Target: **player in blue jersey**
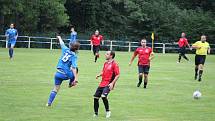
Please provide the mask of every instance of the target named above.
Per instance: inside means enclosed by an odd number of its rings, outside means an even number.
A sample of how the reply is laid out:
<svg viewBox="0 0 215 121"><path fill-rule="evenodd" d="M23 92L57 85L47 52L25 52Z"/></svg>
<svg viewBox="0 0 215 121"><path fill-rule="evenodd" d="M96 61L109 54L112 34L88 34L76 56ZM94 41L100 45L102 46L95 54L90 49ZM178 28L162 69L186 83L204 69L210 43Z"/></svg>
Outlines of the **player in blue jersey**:
<svg viewBox="0 0 215 121"><path fill-rule="evenodd" d="M10 28L6 30L5 34L6 38L6 39L8 42L7 46L9 49L9 54L11 60L13 58L13 54L14 46L15 46L18 35L18 33L16 29L14 29L14 25L12 22L10 25Z"/></svg>
<svg viewBox="0 0 215 121"><path fill-rule="evenodd" d="M74 28L74 26L72 26L71 29L70 39L70 43L76 42L77 40L76 41L77 37L77 33Z"/></svg>
<svg viewBox="0 0 215 121"><path fill-rule="evenodd" d="M55 74L55 85L52 91L51 92L47 103L46 106L51 106L51 105L57 94L60 88L61 83L65 80L70 80L69 83L69 87L75 86L76 85L78 81L77 72L76 67L77 69L77 56L76 54L80 46L81 45L77 42L71 43L69 44L69 48L65 46L65 45L61 37L59 36L57 36L58 39L60 43L60 45L62 49L62 55L59 60L57 67L57 72Z"/></svg>

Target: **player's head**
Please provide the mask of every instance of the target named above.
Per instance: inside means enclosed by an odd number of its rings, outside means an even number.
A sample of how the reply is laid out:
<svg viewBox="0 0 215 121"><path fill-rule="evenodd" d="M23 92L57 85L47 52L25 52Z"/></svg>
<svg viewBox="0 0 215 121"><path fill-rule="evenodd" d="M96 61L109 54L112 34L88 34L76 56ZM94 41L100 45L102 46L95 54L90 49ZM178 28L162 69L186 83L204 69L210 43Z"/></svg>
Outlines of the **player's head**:
<svg viewBox="0 0 215 121"><path fill-rule="evenodd" d="M75 31L75 27L73 26L72 25L70 31L73 32Z"/></svg>
<svg viewBox="0 0 215 121"><path fill-rule="evenodd" d="M145 47L147 43L146 39L144 38L145 39L141 39L140 43L142 47Z"/></svg>
<svg viewBox="0 0 215 121"><path fill-rule="evenodd" d="M187 35L183 32L181 34L182 39L183 38Z"/></svg>
<svg viewBox="0 0 215 121"><path fill-rule="evenodd" d="M70 50L74 52L77 52L77 49L78 51L80 47L80 43L78 42L72 42L74 43L70 43L69 46Z"/></svg>
<svg viewBox="0 0 215 121"><path fill-rule="evenodd" d="M97 36L99 35L99 31L97 29L95 32L96 37Z"/></svg>
<svg viewBox="0 0 215 121"><path fill-rule="evenodd" d="M202 35L201 37L201 41L204 42L206 41L206 35Z"/></svg>
<svg viewBox="0 0 215 121"><path fill-rule="evenodd" d="M113 51L107 51L105 55L106 60L114 59L115 57L115 52Z"/></svg>
<svg viewBox="0 0 215 121"><path fill-rule="evenodd" d="M11 23L10 26L10 28L14 28L14 23Z"/></svg>

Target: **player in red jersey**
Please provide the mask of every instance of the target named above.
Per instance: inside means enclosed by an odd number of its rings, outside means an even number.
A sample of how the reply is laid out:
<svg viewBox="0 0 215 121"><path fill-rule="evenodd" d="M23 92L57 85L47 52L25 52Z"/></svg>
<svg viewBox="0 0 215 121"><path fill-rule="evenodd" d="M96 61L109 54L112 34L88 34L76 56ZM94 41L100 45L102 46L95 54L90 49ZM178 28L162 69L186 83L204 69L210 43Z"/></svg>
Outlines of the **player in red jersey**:
<svg viewBox="0 0 215 121"><path fill-rule="evenodd" d="M95 63L97 60L98 57L99 59L99 55L100 45L101 41L103 41L103 36L99 34L99 32L100 31L96 30L94 35L91 36L91 46L93 46L93 53L95 56Z"/></svg>
<svg viewBox="0 0 215 121"><path fill-rule="evenodd" d="M107 97L110 91L114 89L115 84L119 77L120 73L119 67L115 60L114 61L115 53L114 51L107 51L105 55L106 60L107 60L104 64L103 69L100 74L99 73L96 77L97 80L101 75L102 77L102 79L94 95L94 117L96 117L98 116L99 102L99 98L101 97L103 101L106 111L106 118L109 118L111 114L110 110L109 109L109 105Z"/></svg>
<svg viewBox="0 0 215 121"><path fill-rule="evenodd" d="M137 87L141 87L140 86L142 82L143 75L144 73L144 88L146 88L148 81L148 75L150 67L150 62L154 57L154 55L151 48L146 46L146 41L147 43L146 39L142 39L141 42L141 47L138 47L135 51L130 61L129 65L131 65L135 57L138 55L138 65L139 77L139 81L137 85Z"/></svg>
<svg viewBox="0 0 215 121"><path fill-rule="evenodd" d="M178 62L176 63L180 63L181 59L181 57L182 57L188 61L190 60L186 57L185 52L186 54L186 46L188 46L191 50L191 48L186 37L184 36L186 36L184 32L183 34L182 32L181 37L178 42L179 50L179 55Z"/></svg>

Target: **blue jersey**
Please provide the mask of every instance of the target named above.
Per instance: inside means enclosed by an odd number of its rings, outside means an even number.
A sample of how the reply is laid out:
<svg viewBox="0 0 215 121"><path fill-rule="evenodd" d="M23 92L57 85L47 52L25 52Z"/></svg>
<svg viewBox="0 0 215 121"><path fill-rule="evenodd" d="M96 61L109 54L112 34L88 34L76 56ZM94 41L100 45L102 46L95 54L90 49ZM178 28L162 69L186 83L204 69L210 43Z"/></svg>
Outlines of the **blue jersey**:
<svg viewBox="0 0 215 121"><path fill-rule="evenodd" d="M77 32L72 32L70 38L70 43L76 42L77 36Z"/></svg>
<svg viewBox="0 0 215 121"><path fill-rule="evenodd" d="M16 29L15 29L9 28L11 29L7 29L5 35L8 36L8 42L10 43L11 42L15 42L16 40L16 36L18 36L18 33Z"/></svg>
<svg viewBox="0 0 215 121"><path fill-rule="evenodd" d="M57 67L57 69L58 69L64 72L66 76L68 76L70 79L74 77L74 75L71 70L71 68L77 68L77 56L75 52L70 51L70 49L63 44L62 46L61 44L62 51L62 55L59 60Z"/></svg>

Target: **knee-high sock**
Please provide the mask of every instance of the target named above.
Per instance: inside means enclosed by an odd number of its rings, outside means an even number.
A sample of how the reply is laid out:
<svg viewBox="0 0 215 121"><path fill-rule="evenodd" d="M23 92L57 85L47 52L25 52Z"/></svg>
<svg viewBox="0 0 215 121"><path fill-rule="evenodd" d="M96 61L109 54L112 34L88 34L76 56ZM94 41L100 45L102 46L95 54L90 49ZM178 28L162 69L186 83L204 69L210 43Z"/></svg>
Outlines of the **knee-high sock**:
<svg viewBox="0 0 215 121"><path fill-rule="evenodd" d="M102 97L103 102L107 113L108 110L109 112L109 103L107 97Z"/></svg>
<svg viewBox="0 0 215 121"><path fill-rule="evenodd" d="M195 76L199 75L198 74L198 67L195 67Z"/></svg>
<svg viewBox="0 0 215 121"><path fill-rule="evenodd" d="M203 70L199 70L199 78L201 78L203 73Z"/></svg>
<svg viewBox="0 0 215 121"><path fill-rule="evenodd" d="M181 60L181 54L179 54L178 62L182 61Z"/></svg>
<svg viewBox="0 0 215 121"><path fill-rule="evenodd" d="M13 49L11 47L9 50L9 55L11 59L13 55Z"/></svg>
<svg viewBox="0 0 215 121"><path fill-rule="evenodd" d="M142 82L142 80L143 76L141 75L139 75L139 84L143 83Z"/></svg>
<svg viewBox="0 0 215 121"><path fill-rule="evenodd" d="M183 58L187 60L188 62L189 59L185 56L187 55L183 55Z"/></svg>
<svg viewBox="0 0 215 121"><path fill-rule="evenodd" d="M53 91L51 91L48 101L48 104L52 104L52 103L55 98L57 94L57 92Z"/></svg>
<svg viewBox="0 0 215 121"><path fill-rule="evenodd" d="M95 98L94 99L94 111L96 115L98 115L99 103L99 99Z"/></svg>

